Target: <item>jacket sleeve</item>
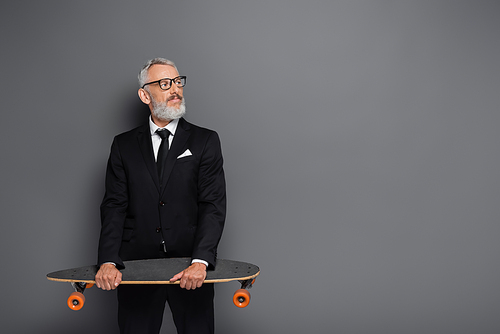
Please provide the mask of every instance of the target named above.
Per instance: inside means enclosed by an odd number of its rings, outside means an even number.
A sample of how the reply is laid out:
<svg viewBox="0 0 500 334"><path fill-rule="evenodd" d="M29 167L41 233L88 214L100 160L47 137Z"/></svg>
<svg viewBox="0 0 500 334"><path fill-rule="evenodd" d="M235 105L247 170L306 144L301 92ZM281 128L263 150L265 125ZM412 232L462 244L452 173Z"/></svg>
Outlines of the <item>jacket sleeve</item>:
<svg viewBox="0 0 500 334"><path fill-rule="evenodd" d="M111 149L106 171L105 190L105 194L100 208L101 216L101 230L98 251L98 265L108 262L114 262L119 270L124 268L123 262L119 255L124 225L128 203L127 177L123 165L117 138L115 136Z"/></svg>
<svg viewBox="0 0 500 334"><path fill-rule="evenodd" d="M223 168L223 159L219 137L216 132L211 132L208 138L205 146L200 164L198 182L198 221L192 258L206 260L209 264L209 269L212 269L215 265L217 254L217 247L222 235L226 214L226 193L225 178Z"/></svg>

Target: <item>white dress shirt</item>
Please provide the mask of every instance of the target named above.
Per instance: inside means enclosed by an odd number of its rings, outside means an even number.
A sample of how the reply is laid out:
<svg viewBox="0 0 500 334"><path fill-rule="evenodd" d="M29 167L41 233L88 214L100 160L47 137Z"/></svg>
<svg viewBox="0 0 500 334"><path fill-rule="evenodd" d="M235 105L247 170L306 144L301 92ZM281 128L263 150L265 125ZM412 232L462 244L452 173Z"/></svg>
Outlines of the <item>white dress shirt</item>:
<svg viewBox="0 0 500 334"><path fill-rule="evenodd" d="M159 129L164 129L162 128L158 127L152 120L150 115L149 122L149 124L152 143L155 158L155 162L156 161L160 144L161 144L162 138L155 132ZM175 119L168 123L168 125L163 128L169 131L171 135L170 135L168 139L169 141L169 147L170 149L177 127L179 119Z"/></svg>

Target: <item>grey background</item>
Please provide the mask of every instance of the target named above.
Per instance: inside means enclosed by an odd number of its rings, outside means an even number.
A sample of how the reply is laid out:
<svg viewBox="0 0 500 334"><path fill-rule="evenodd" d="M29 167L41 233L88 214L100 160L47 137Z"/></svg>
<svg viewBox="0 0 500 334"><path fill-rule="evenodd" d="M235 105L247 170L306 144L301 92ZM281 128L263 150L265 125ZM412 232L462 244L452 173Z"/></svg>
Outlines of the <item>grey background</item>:
<svg viewBox="0 0 500 334"><path fill-rule="evenodd" d="M221 257L257 263L263 271L253 290L250 306L240 311L230 302L237 283L217 284L216 323L219 333L500 333L499 204L500 123L499 2L490 1L85 1L30 1L4 2L0 5L1 67L1 218L0 249L2 256L1 332L6 333L115 333L115 293L89 289L86 306L79 312L70 311L64 302L72 287L45 280L46 272L95 263L105 165L113 136L138 125L148 113L137 97L136 73L147 59L161 55L174 60L189 82L185 90L189 122L217 130L223 143L229 200L227 225L219 251ZM163 332L173 329L168 314Z"/></svg>

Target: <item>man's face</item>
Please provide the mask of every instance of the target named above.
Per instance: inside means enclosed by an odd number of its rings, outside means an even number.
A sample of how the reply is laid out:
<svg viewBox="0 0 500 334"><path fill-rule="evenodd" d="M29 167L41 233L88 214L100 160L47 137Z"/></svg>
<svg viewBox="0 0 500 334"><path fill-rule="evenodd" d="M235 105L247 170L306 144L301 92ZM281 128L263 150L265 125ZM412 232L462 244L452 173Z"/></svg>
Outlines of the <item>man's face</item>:
<svg viewBox="0 0 500 334"><path fill-rule="evenodd" d="M155 102L159 103L166 102L168 107L179 109L183 99L183 87L179 87L173 83L168 90L161 90L158 84L154 84L148 85L149 91L151 96ZM151 82L166 78L174 79L180 75L177 71L173 66L167 65L163 65L157 64L149 68L148 73L148 82Z"/></svg>
<svg viewBox="0 0 500 334"><path fill-rule="evenodd" d="M172 82L171 87L166 90L162 90L157 82L147 86L147 91L143 89L139 89L139 95L142 101L148 105L151 111L155 124L157 121L168 121L179 118L184 116L185 112L185 101L183 95L183 87L178 86ZM168 78L172 79L177 77L180 75L173 66L155 64L148 71L148 77L147 82L153 82L162 79Z"/></svg>

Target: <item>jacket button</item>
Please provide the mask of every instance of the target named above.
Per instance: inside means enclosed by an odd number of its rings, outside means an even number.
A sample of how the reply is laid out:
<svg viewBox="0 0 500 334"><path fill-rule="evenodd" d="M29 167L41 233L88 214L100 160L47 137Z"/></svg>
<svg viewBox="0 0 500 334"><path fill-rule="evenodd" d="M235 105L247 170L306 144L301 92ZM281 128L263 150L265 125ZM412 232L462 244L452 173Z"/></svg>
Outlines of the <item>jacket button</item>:
<svg viewBox="0 0 500 334"><path fill-rule="evenodd" d="M161 228L159 227L157 227L156 230L157 233L160 233L161 232Z"/></svg>
<svg viewBox="0 0 500 334"><path fill-rule="evenodd" d="M164 206L166 204L162 201L160 201L159 205L162 206Z"/></svg>

